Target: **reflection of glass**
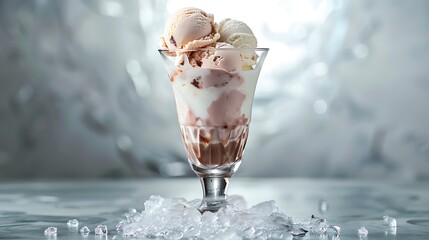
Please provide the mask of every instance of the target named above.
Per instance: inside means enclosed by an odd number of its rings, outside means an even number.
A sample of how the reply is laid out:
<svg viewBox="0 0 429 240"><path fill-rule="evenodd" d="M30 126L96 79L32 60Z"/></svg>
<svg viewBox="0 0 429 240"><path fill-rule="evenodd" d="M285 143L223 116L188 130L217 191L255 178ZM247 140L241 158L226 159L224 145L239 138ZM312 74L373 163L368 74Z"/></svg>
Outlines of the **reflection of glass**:
<svg viewBox="0 0 429 240"><path fill-rule="evenodd" d="M182 136L187 152L189 162L193 170L201 179L204 197L200 207L200 211L216 211L227 203L226 194L229 179L239 167L243 152L247 139L254 93L259 74L266 56L268 49L239 49L219 48L213 53L214 49L186 50L159 50L166 65L175 96L179 122L181 127ZM241 67L241 56L250 56L255 62L250 66Z"/></svg>

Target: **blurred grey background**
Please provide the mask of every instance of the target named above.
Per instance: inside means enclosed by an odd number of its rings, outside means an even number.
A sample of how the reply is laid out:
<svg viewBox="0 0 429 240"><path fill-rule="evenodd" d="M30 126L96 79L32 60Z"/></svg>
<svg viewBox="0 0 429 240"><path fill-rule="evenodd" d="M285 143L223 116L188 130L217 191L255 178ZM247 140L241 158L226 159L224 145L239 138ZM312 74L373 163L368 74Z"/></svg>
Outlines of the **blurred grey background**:
<svg viewBox="0 0 429 240"><path fill-rule="evenodd" d="M323 0L284 1L276 0L264 4L245 1L223 1L95 0L58 1L54 0L0 0L0 180L46 178L115 178L169 176L194 176L188 166L178 127L172 90L157 50L159 37L169 14L180 7L195 6L214 14L217 22L227 17L246 21L259 39L259 46L271 49L261 74L257 89L249 138L239 176L388 178L404 180L429 179L429 0L401 1L397 0L361 1Z"/></svg>

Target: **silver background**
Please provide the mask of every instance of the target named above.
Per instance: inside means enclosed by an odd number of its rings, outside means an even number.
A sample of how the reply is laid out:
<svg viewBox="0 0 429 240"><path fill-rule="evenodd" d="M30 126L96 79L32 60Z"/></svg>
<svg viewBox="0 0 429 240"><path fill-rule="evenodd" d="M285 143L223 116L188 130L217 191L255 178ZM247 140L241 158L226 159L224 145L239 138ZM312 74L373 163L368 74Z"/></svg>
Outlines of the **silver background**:
<svg viewBox="0 0 429 240"><path fill-rule="evenodd" d="M429 0L333 1L270 1L265 4L242 1L172 1L138 0L120 1L85 0L67 1L41 0L0 0L0 179L33 178L112 178L192 175L186 162L175 111L174 100L167 76L157 52L158 40L168 15L178 7L195 6L214 14L217 21L227 17L243 20L250 25L259 41L259 46L271 49L261 74L255 100L251 130L243 163L237 175L244 176L340 177L377 178L392 178L408 180L429 178L429 18Z"/></svg>

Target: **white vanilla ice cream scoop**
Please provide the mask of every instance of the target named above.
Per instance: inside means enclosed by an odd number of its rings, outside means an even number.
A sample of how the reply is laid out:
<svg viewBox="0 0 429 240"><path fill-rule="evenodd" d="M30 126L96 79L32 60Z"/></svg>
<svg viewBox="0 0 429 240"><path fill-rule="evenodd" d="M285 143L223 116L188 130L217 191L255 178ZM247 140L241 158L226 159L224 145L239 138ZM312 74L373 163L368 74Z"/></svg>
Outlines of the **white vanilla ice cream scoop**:
<svg viewBox="0 0 429 240"><path fill-rule="evenodd" d="M241 21L227 18L223 20L219 23L219 30L220 36L219 41L231 44L234 48L252 49L257 47L257 40L249 26L245 23ZM257 56L253 51L241 51L243 63L244 68L249 67L255 64Z"/></svg>

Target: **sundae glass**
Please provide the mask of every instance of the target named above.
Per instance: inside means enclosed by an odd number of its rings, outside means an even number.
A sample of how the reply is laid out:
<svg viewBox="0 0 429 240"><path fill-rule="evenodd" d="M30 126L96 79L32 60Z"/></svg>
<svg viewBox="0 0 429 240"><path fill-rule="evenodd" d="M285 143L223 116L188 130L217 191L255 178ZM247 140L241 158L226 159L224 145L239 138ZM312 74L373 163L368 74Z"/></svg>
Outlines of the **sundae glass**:
<svg viewBox="0 0 429 240"><path fill-rule="evenodd" d="M227 189L230 179L240 166L249 131L253 98L258 78L268 49L264 48L252 48L236 47L228 41L222 42L217 40L222 40L222 26L212 25L213 17L199 9L189 8L180 11L187 14L176 14L173 19L175 31L166 30L166 34L161 38L162 42L159 51L166 66L175 97L177 112L183 140L190 165L201 181L203 192L203 199L199 211L216 211L227 204ZM193 36L192 38L177 32L177 28L182 31L195 34L195 26L191 27L191 31L186 31L187 25L183 25L178 19L189 23L189 16L199 16L195 19L207 19L208 26L214 26L212 31L203 34L202 38ZM197 47L188 47L188 43L197 44L202 43L209 44L209 46ZM236 21L233 25L241 24L243 22ZM187 38L186 45L181 43ZM204 24L200 22L199 26Z"/></svg>

